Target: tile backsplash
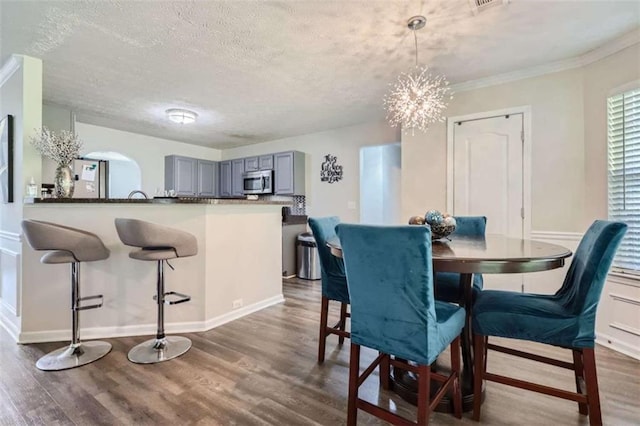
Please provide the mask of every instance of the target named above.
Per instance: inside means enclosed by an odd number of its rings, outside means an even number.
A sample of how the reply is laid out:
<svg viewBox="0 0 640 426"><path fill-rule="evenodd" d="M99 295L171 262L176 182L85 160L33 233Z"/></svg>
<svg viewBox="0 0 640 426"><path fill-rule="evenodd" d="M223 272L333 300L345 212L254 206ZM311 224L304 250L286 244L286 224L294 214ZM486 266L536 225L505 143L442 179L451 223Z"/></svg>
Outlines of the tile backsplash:
<svg viewBox="0 0 640 426"><path fill-rule="evenodd" d="M290 215L306 215L306 200L305 196L287 196L269 195L261 196L262 199L274 201L292 201L291 211Z"/></svg>

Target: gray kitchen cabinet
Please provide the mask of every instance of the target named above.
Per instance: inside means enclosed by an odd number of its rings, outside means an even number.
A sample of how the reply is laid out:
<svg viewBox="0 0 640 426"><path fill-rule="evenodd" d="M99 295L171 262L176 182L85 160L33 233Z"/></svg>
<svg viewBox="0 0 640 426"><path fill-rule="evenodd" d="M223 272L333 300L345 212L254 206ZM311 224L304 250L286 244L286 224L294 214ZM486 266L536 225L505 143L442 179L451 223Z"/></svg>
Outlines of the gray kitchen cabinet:
<svg viewBox="0 0 640 426"><path fill-rule="evenodd" d="M198 171L198 160L193 158L171 155L165 157L165 190L174 190L178 196L196 196L198 191L198 181L197 177Z"/></svg>
<svg viewBox="0 0 640 426"><path fill-rule="evenodd" d="M304 153L296 151L290 151L281 153L274 154L274 193L277 195L305 195L305 160Z"/></svg>
<svg viewBox="0 0 640 426"><path fill-rule="evenodd" d="M258 158L258 166L259 170L272 170L274 167L274 156L272 155L263 155Z"/></svg>
<svg viewBox="0 0 640 426"><path fill-rule="evenodd" d="M216 162L207 160L197 160L198 180L198 196L205 197L214 197L216 194Z"/></svg>
<svg viewBox="0 0 640 426"><path fill-rule="evenodd" d="M259 160L257 156L253 156L255 157L248 157L244 159L244 171L246 172L259 170Z"/></svg>
<svg viewBox="0 0 640 426"><path fill-rule="evenodd" d="M222 197L232 197L232 161L223 161L219 163L219 195Z"/></svg>
<svg viewBox="0 0 640 426"><path fill-rule="evenodd" d="M243 174L245 170L244 169L244 159L237 159L231 161L231 174L232 196L244 196Z"/></svg>
<svg viewBox="0 0 640 426"><path fill-rule="evenodd" d="M263 155L261 156L256 156L244 158L244 172L263 170L272 170L274 167L274 155Z"/></svg>

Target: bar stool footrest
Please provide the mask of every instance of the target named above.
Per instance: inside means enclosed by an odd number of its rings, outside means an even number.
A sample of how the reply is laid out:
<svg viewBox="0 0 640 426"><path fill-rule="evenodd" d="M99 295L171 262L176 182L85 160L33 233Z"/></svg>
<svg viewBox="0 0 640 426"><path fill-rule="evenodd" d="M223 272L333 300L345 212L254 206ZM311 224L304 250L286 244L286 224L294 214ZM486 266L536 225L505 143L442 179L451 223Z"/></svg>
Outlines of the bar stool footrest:
<svg viewBox="0 0 640 426"><path fill-rule="evenodd" d="M97 295L84 297L77 299L77 304L78 306L76 306L75 310L79 311L83 310L94 309L99 308L103 306L103 295L101 294ZM81 302L89 300L96 300L94 299L99 299L99 303L85 306L79 306L80 304Z"/></svg>
<svg viewBox="0 0 640 426"><path fill-rule="evenodd" d="M173 305L187 302L191 300L191 296L173 291L169 291L171 292L165 292L163 296L163 300L165 304L169 305ZM172 296L177 297L177 299L169 300L167 300L167 296Z"/></svg>

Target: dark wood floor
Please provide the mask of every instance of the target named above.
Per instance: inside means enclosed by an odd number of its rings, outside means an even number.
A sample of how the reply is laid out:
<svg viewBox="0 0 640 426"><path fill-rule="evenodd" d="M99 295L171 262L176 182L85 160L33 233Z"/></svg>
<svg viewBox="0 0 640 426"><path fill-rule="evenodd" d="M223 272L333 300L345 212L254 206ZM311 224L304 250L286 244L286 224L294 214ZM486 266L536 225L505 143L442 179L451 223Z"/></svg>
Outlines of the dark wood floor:
<svg viewBox="0 0 640 426"><path fill-rule="evenodd" d="M182 357L165 363L150 365L136 365L127 361L127 349L146 339L142 337L110 339L114 350L101 360L83 367L59 372L41 372L35 368L35 361L43 354L60 346L60 344L16 345L0 327L0 425L38 424L100 424L305 425L309 424L336 425L345 424L346 412L349 345L339 347L335 336L330 337L325 365L316 365L317 335L320 301L319 283L291 280L283 284L286 302L207 332L187 335L193 340L193 348ZM572 425L588 424L585 417L578 415L577 404L496 384L488 383L482 423L494 425ZM596 349L604 423L612 425L638 424L640 420L640 362L602 347ZM539 378L539 367L549 372L548 367L525 361L516 362L506 355L490 352L489 369L507 374L517 374L522 378ZM364 397L396 409L403 414L413 415L413 408L392 393L379 393L377 373L362 388ZM573 379L569 371L560 369L544 383L572 390ZM568 353L540 345L520 343L518 347L569 360ZM435 413L431 419L434 424L476 424L466 414L461 422L450 415ZM382 424L376 419L360 411L359 424ZM364 351L363 362L373 360L373 351ZM337 319L338 311L334 309L330 314Z"/></svg>

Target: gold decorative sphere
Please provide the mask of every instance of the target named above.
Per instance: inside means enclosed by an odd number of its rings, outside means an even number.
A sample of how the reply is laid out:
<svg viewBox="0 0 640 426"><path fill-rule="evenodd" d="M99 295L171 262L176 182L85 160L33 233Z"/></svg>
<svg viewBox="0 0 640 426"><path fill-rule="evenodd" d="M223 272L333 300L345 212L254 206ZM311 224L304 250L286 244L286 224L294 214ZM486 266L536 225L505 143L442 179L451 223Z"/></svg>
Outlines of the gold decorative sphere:
<svg viewBox="0 0 640 426"><path fill-rule="evenodd" d="M425 223L425 218L421 216L412 216L409 220L409 225L424 225Z"/></svg>

